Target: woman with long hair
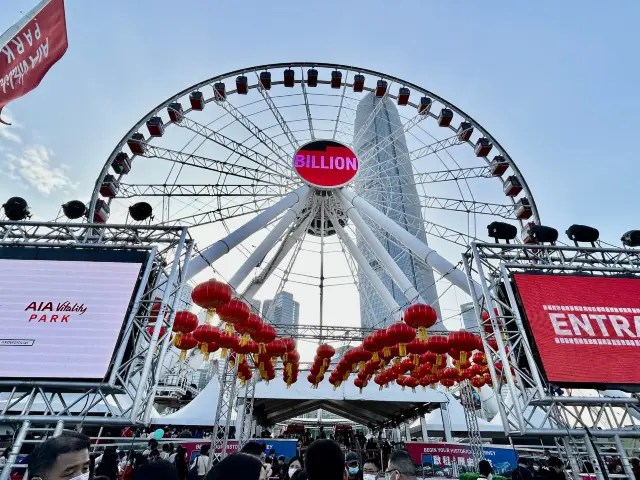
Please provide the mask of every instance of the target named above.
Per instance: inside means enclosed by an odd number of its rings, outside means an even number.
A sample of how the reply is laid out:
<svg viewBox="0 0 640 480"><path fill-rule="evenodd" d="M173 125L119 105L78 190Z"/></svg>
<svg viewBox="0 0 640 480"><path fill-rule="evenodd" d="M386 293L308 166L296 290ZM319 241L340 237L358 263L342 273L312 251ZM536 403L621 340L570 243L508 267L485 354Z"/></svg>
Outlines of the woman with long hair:
<svg viewBox="0 0 640 480"><path fill-rule="evenodd" d="M186 456L186 449L182 446L178 446L174 462L177 470L179 479L182 480L187 480L188 475L189 471L188 464Z"/></svg>

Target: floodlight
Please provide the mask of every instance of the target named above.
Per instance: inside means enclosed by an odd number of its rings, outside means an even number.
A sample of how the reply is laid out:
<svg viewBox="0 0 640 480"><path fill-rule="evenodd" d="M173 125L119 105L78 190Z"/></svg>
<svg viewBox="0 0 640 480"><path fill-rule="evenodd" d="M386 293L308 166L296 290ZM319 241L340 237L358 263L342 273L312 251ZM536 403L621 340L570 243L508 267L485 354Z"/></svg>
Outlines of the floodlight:
<svg viewBox="0 0 640 480"><path fill-rule="evenodd" d="M505 222L494 221L487 226L488 236L494 238L498 243L498 240L505 240L508 242L516 238L518 233L517 227Z"/></svg>
<svg viewBox="0 0 640 480"><path fill-rule="evenodd" d="M25 199L21 197L12 197L8 199L6 203L2 205L5 214L8 219L12 221L18 221L23 220L28 217L30 217L30 213L28 205Z"/></svg>
<svg viewBox="0 0 640 480"><path fill-rule="evenodd" d="M599 231L595 228L585 225L573 224L565 231L569 239L575 242L595 243L599 238Z"/></svg>
<svg viewBox="0 0 640 480"><path fill-rule="evenodd" d="M152 216L153 210L150 204L146 202L139 202L129 207L129 213L132 218L136 221L143 221L147 219Z"/></svg>
<svg viewBox="0 0 640 480"><path fill-rule="evenodd" d="M76 219L80 218L85 215L87 209L85 204L81 201L77 200L72 200L62 205L63 212L67 218L72 219Z"/></svg>
<svg viewBox="0 0 640 480"><path fill-rule="evenodd" d="M640 230L630 230L624 234L621 238L623 245L629 247L636 247L640 246Z"/></svg>

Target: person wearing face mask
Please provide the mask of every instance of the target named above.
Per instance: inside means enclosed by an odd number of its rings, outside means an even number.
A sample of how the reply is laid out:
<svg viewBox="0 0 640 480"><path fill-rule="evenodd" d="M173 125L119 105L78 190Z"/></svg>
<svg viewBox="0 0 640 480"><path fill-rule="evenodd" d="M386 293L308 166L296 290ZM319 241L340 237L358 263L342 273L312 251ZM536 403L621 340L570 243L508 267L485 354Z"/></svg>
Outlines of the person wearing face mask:
<svg viewBox="0 0 640 480"><path fill-rule="evenodd" d="M288 464L288 466L287 471L285 476L285 480L291 480L294 475L296 471L304 469L303 468L302 462L301 458L300 458L296 456L292 457Z"/></svg>
<svg viewBox="0 0 640 480"><path fill-rule="evenodd" d="M348 452L345 458L345 463L348 475L348 480L362 480L362 471L360 467L360 458L358 454L354 452Z"/></svg>
<svg viewBox="0 0 640 480"><path fill-rule="evenodd" d="M363 468L363 480L377 480L379 474L381 469L380 465L377 459L374 458L370 458L364 461Z"/></svg>
<svg viewBox="0 0 640 480"><path fill-rule="evenodd" d="M51 438L41 444L29 455L28 468L29 480L88 480L89 476L90 462L89 450L90 446L90 439L86 435L71 431L64 431L59 437Z"/></svg>

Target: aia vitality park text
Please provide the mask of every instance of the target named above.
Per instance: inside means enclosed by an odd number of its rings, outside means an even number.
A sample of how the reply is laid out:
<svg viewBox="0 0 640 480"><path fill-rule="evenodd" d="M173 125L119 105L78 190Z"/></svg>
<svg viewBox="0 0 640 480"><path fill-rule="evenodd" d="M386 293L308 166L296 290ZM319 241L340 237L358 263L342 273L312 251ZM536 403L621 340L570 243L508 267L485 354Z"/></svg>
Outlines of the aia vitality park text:
<svg viewBox="0 0 640 480"><path fill-rule="evenodd" d="M73 313L77 313L80 317L87 311L87 307L82 303L72 303L68 301L59 303L55 304L52 302L32 302L25 308L24 312L41 312L39 313L32 313L27 321L31 322L35 321L39 322L56 323L68 323L70 318ZM41 313L43 312L52 312L50 313Z"/></svg>

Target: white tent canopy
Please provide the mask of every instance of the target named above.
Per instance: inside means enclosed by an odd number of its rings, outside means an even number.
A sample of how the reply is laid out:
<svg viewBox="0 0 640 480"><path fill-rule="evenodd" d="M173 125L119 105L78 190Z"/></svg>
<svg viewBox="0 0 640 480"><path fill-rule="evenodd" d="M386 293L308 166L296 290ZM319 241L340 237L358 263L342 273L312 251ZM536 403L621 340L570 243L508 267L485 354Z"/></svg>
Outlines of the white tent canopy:
<svg viewBox="0 0 640 480"><path fill-rule="evenodd" d="M152 413L151 423L157 425L211 426L215 426L215 419L220 389L219 381L215 376L200 393L189 403L179 410L171 414L164 416L157 414L157 412ZM232 411L232 419L235 419L235 411Z"/></svg>

